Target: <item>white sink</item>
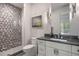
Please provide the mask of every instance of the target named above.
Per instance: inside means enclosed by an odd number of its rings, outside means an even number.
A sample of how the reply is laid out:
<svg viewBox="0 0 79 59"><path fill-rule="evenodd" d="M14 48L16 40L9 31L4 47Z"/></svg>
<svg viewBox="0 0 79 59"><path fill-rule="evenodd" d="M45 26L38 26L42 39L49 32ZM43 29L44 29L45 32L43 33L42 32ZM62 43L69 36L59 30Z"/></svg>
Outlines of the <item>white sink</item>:
<svg viewBox="0 0 79 59"><path fill-rule="evenodd" d="M67 40L61 39L56 39L52 38L49 40L59 41L63 42L67 42Z"/></svg>

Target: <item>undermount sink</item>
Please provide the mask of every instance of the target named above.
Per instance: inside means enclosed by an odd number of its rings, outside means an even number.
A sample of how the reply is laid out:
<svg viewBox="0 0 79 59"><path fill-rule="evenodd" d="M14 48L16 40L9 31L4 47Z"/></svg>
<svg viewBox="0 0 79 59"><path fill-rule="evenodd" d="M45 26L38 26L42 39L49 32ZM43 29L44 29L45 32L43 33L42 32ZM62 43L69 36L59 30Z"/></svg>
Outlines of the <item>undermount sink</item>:
<svg viewBox="0 0 79 59"><path fill-rule="evenodd" d="M67 40L61 39L56 39L52 38L49 40L59 41L63 42L67 42Z"/></svg>

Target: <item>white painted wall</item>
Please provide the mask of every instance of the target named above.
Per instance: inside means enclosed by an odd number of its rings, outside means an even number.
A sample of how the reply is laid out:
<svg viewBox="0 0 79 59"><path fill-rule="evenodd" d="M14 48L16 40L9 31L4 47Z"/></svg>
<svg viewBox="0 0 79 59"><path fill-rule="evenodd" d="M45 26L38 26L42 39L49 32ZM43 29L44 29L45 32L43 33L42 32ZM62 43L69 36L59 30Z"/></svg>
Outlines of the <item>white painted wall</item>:
<svg viewBox="0 0 79 59"><path fill-rule="evenodd" d="M47 22L47 17L46 19L47 16L46 15L50 4L44 3L40 3L36 4L32 4L32 17L33 17L37 16L42 15L42 20L43 26L40 28L36 28L32 27L32 35L33 37L37 37L44 36L44 33L50 33L50 27L48 23Z"/></svg>
<svg viewBox="0 0 79 59"><path fill-rule="evenodd" d="M25 5L24 3L24 13L23 17L24 15L23 19L24 17L23 22L23 31L24 35L22 36L24 36L23 40L24 39L23 43L25 43L23 45L25 46L26 45L30 42L31 38L31 4L26 3Z"/></svg>
<svg viewBox="0 0 79 59"><path fill-rule="evenodd" d="M21 50L22 50L23 47L28 44L31 38L31 4L24 4L24 7L22 17L22 46L20 46L10 49L6 51L0 52L0 56L2 55L5 56L3 55L7 56L6 55L15 53Z"/></svg>

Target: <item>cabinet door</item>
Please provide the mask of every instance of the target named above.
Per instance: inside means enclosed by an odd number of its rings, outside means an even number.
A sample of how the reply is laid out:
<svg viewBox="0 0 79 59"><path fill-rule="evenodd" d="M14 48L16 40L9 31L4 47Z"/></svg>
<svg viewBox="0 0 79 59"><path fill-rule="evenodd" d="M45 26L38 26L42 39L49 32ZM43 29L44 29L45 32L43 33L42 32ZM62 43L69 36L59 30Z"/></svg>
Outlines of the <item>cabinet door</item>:
<svg viewBox="0 0 79 59"><path fill-rule="evenodd" d="M72 53L74 53L79 54L79 46L76 46L72 45Z"/></svg>
<svg viewBox="0 0 79 59"><path fill-rule="evenodd" d="M47 47L46 45L46 56L54 56L54 52L53 54L54 49L50 47Z"/></svg>
<svg viewBox="0 0 79 59"><path fill-rule="evenodd" d="M72 45L72 55L75 55L79 56L79 46L76 46Z"/></svg>
<svg viewBox="0 0 79 59"><path fill-rule="evenodd" d="M38 45L38 55L42 55L40 56L45 55L45 50L46 52L45 47L45 46Z"/></svg>
<svg viewBox="0 0 79 59"><path fill-rule="evenodd" d="M45 50L46 51L45 47L46 49L45 45L45 41L41 40L38 40L38 56L45 56L46 54Z"/></svg>
<svg viewBox="0 0 79 59"><path fill-rule="evenodd" d="M58 49L52 48L50 47L46 47L46 56L55 56L59 54L58 51Z"/></svg>

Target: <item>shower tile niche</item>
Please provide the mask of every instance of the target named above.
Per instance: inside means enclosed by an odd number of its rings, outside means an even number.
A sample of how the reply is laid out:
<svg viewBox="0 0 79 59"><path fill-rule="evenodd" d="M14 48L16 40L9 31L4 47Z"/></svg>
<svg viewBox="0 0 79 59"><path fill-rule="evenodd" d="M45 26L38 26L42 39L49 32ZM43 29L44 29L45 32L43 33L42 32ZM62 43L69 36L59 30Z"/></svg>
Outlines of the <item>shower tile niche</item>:
<svg viewBox="0 0 79 59"><path fill-rule="evenodd" d="M0 52L8 50L12 48L14 48L18 46L21 46L22 44L22 34L21 31L22 33L21 19L21 12L22 10L21 9L10 4L0 3Z"/></svg>

